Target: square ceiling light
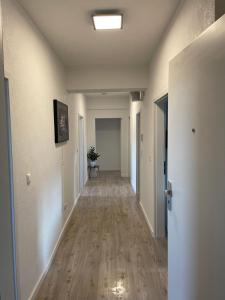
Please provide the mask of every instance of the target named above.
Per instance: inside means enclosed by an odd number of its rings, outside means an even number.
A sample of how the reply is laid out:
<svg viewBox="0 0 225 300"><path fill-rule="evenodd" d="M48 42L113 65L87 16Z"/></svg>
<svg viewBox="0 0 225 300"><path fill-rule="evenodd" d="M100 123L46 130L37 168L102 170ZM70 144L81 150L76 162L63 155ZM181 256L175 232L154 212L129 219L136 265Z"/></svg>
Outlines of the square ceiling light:
<svg viewBox="0 0 225 300"><path fill-rule="evenodd" d="M123 18L122 14L100 14L98 15L94 15L93 17L93 21L95 30L121 30L122 28Z"/></svg>

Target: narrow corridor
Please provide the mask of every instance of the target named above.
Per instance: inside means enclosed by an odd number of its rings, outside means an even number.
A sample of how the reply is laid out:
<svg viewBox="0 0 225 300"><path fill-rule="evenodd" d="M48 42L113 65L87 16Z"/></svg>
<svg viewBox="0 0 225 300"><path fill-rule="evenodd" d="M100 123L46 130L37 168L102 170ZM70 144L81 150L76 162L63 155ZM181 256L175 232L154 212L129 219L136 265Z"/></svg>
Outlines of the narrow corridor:
<svg viewBox="0 0 225 300"><path fill-rule="evenodd" d="M141 300L167 300L167 247L165 241L157 241L152 238L143 214L127 179L121 178L117 172L101 172L98 178L89 180L79 200L58 251L37 298L38 300L47 299L62 300L66 299L89 300L105 299L110 300L118 299Z"/></svg>

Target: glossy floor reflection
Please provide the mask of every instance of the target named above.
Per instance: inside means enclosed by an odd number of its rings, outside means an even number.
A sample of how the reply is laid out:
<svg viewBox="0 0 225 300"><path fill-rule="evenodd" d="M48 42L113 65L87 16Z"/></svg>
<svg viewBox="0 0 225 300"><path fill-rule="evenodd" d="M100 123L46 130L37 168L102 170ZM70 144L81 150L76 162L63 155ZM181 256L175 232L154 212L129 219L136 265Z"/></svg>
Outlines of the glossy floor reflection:
<svg viewBox="0 0 225 300"><path fill-rule="evenodd" d="M152 238L142 212L131 189L128 179L121 178L117 172L102 172L98 178L91 179L88 183L80 198L62 242L37 298L38 300L47 299L61 300L65 299L78 300L97 300L101 299L114 300L118 299L141 300L167 300L167 250L165 241L156 241Z"/></svg>

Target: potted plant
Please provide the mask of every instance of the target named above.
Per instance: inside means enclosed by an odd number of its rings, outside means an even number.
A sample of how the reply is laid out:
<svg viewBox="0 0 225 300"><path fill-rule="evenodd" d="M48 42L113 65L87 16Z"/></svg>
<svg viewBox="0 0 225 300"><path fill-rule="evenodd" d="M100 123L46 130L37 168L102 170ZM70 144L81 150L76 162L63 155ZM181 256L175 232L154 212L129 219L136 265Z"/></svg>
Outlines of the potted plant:
<svg viewBox="0 0 225 300"><path fill-rule="evenodd" d="M89 161L91 167L95 167L96 166L96 162L97 160L100 156L100 154L95 151L95 147L92 146L92 148L91 146L87 154L87 157Z"/></svg>

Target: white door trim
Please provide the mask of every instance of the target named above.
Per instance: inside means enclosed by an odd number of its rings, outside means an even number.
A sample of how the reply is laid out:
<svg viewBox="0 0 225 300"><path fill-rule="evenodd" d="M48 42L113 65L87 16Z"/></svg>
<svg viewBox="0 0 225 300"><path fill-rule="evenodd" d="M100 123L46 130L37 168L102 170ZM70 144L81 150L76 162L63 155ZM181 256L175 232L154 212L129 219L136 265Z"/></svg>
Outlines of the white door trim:
<svg viewBox="0 0 225 300"><path fill-rule="evenodd" d="M12 152L11 133L11 125L10 110L9 95L8 80L4 78L3 70L4 70L3 64L2 45L0 48L0 62L1 66L0 70L0 134L1 138L0 153L0 206L0 263L1 267L0 272L0 299L18 299L16 256L15 220L14 203L13 174ZM2 35L0 38L2 42Z"/></svg>
<svg viewBox="0 0 225 300"><path fill-rule="evenodd" d="M82 115L78 114L78 132L79 150L79 193L81 193L84 187L85 183L85 161L84 163L85 158L85 154L84 139L85 139L84 132L84 118Z"/></svg>
<svg viewBox="0 0 225 300"><path fill-rule="evenodd" d="M141 173L140 169L141 157L141 112L137 112L136 115L136 190L137 200L140 201L140 184L141 182L140 177Z"/></svg>
<svg viewBox="0 0 225 300"><path fill-rule="evenodd" d="M155 141L154 158L155 156L154 165L154 169L155 191L155 237L159 238L163 238L166 236L165 227L166 223L165 212L166 209L164 192L165 188L165 180L163 172L164 166L165 157L164 146L165 141L164 120L164 111L160 108L160 104L166 99L168 98L168 94L167 94L154 102L155 106L154 110L155 132Z"/></svg>
<svg viewBox="0 0 225 300"><path fill-rule="evenodd" d="M1 300L8 299L18 300L17 282L16 255L16 245L14 217L14 206L13 183L12 151L11 140L11 127L10 108L9 97L8 80L4 78L4 67L3 44L2 15L2 11L1 0L0 1L0 135L1 139L0 148L0 218L0 267L0 296Z"/></svg>

